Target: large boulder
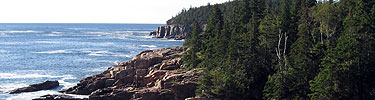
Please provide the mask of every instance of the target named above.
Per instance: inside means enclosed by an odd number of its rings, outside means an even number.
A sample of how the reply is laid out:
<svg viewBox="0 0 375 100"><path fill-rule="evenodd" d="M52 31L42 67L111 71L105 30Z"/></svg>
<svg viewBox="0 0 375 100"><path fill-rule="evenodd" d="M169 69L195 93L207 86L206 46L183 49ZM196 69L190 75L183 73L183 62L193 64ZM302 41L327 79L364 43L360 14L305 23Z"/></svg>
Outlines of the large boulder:
<svg viewBox="0 0 375 100"><path fill-rule="evenodd" d="M148 50L144 51L137 55L131 60L126 62L123 62L116 66L111 67L107 70L100 74L94 75L81 80L79 84L74 87L64 91L65 93L80 94L89 95L89 100L126 100L130 99L143 100L183 100L189 97L194 97L198 79L203 69L183 70L178 69L182 66L181 58L182 54L189 48L183 47L171 47L173 48L168 48L153 50Z"/></svg>
<svg viewBox="0 0 375 100"><path fill-rule="evenodd" d="M32 92L42 90L46 90L55 88L59 86L59 82L57 81L45 81L45 82L37 84L30 85L26 87L19 88L14 90L9 91L10 95L11 94L26 92Z"/></svg>

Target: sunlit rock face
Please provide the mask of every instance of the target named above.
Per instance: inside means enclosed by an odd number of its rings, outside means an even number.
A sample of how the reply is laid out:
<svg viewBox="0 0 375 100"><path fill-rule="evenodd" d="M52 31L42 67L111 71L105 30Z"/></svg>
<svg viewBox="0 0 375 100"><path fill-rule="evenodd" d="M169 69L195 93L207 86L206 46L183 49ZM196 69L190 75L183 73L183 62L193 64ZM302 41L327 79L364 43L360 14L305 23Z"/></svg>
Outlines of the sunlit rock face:
<svg viewBox="0 0 375 100"><path fill-rule="evenodd" d="M189 48L183 47L172 47L168 48L153 50L148 50L144 51L137 55L131 60L126 62L123 62L116 66L111 67L107 70L100 74L94 75L86 78L80 81L78 85L72 88L68 89L64 91L65 93L76 94L90 95L89 98L91 100L125 100L129 99L150 100L183 100L186 98L195 96L195 91L197 86L197 82L203 69L183 70L178 69L183 66L181 59L182 54Z"/></svg>
<svg viewBox="0 0 375 100"><path fill-rule="evenodd" d="M191 32L192 28L188 26L178 25L167 25L165 26L159 26L158 29L153 32L150 33L150 35L154 36L156 38L164 38L180 40L181 39L185 39L188 33Z"/></svg>

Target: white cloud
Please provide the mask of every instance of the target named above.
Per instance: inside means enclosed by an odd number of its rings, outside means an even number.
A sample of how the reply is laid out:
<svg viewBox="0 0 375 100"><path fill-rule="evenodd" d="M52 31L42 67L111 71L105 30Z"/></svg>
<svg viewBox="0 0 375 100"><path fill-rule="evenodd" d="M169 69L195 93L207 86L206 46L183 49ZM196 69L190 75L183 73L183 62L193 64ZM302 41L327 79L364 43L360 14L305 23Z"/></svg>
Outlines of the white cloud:
<svg viewBox="0 0 375 100"><path fill-rule="evenodd" d="M212 4L217 3L221 3L229 0L0 0L0 23L163 23L167 20L182 10L180 9L198 6L205 5L209 2Z"/></svg>

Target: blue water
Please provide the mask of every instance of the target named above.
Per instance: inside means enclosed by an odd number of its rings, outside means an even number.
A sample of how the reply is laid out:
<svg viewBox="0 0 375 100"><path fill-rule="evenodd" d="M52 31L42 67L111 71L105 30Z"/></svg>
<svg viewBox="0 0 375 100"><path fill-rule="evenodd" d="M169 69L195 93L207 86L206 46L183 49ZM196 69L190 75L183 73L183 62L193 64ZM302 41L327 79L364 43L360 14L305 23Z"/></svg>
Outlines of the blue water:
<svg viewBox="0 0 375 100"><path fill-rule="evenodd" d="M163 39L155 39L148 36L149 32L154 30L161 24L0 24L0 100L6 99L11 100L27 100L47 94L58 94L57 90L66 89L73 86L83 78L91 75L101 73L109 67L117 64L120 62L129 60L141 51L149 49L155 49L174 46L178 46L182 45L183 41L179 41ZM6 92L13 89L45 81L46 80L57 80L61 83L57 89L17 94L7 94Z"/></svg>

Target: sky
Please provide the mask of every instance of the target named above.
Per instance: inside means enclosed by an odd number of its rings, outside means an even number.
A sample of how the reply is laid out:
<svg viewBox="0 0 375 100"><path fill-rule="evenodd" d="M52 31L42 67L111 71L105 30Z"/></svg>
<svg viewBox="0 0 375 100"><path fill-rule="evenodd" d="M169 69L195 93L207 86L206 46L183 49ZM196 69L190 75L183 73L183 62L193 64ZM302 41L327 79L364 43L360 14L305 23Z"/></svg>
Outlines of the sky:
<svg viewBox="0 0 375 100"><path fill-rule="evenodd" d="M167 20L179 13L183 8L197 7L198 6L207 5L207 3L215 4L216 3L222 3L230 0L0 0L0 23L140 23L161 24L165 24Z"/></svg>

